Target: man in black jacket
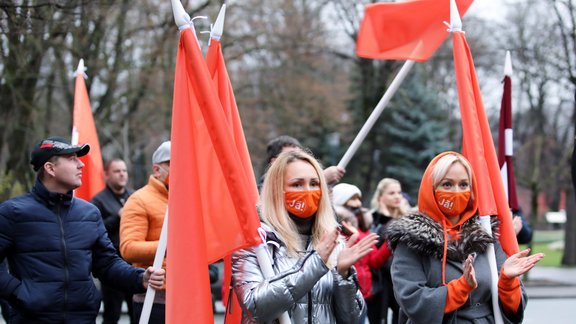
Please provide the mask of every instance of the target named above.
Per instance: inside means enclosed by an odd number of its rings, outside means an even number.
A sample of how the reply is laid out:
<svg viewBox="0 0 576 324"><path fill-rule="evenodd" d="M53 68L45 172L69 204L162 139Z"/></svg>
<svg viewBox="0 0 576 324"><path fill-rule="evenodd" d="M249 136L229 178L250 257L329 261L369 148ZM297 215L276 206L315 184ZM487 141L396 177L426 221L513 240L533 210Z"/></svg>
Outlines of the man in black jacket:
<svg viewBox="0 0 576 324"><path fill-rule="evenodd" d="M129 196L132 194L133 190L127 188L128 178L128 173L126 164L123 160L116 158L106 162L104 166L104 173L106 185L105 189L94 196L91 201L99 209L109 237L113 244L119 256L119 242L120 212ZM130 315L131 323L134 323L132 315L132 294L122 292L113 287L103 284L101 284L101 290L104 309L103 316L103 324L117 324L120 318L121 313L122 303L126 301Z"/></svg>
<svg viewBox="0 0 576 324"><path fill-rule="evenodd" d="M11 323L72 323L77 324L94 323L98 313L101 299L92 279L92 274L104 283L126 291L143 292L149 284L153 289L161 289L164 283L164 269L139 269L131 266L118 256L108 236L98 209L88 202L73 197L73 190L81 185L83 163L78 159L89 152L89 145L70 145L68 141L60 137L50 137L36 144L31 155L31 163L37 173L35 185L29 193L6 201L0 205L0 261L8 260L9 271L0 270L0 297L8 300L12 306Z"/></svg>

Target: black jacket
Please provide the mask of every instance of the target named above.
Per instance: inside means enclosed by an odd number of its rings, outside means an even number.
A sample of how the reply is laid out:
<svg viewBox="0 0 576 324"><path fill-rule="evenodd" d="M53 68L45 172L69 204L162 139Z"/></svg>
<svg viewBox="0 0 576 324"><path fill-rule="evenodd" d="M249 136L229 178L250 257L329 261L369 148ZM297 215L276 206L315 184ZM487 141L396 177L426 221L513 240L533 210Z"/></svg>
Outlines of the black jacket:
<svg viewBox="0 0 576 324"><path fill-rule="evenodd" d="M133 191L129 189L125 190L124 194L117 196L107 185L106 188L94 196L91 201L100 211L106 229L109 237L117 251L119 251L119 238L120 220L119 211L124 205L124 204Z"/></svg>
<svg viewBox="0 0 576 324"><path fill-rule="evenodd" d="M72 193L64 194L50 192L38 179L30 193L8 200L0 205L0 263L6 258L9 264L9 273L0 269L0 298L8 298L13 308L12 323L94 323L100 306L101 297L93 282L92 274L108 285L132 292L143 292L142 282L143 270L130 266L118 256L107 234L98 209L93 205L81 199L73 198Z"/></svg>

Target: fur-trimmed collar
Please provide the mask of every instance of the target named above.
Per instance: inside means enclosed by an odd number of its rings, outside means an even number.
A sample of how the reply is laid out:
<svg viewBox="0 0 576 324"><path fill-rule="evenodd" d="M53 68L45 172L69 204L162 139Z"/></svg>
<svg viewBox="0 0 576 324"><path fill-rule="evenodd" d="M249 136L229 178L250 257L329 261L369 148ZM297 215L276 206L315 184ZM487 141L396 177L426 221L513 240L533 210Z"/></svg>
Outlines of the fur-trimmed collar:
<svg viewBox="0 0 576 324"><path fill-rule="evenodd" d="M444 240L443 229L441 225L427 216L421 213L417 213L407 215L397 220L391 221L384 232L389 243L393 250L399 242L403 243L420 254L433 256L434 258L441 259L443 254ZM490 243L494 243L495 239L489 236L479 222L479 216L473 216L469 220L462 224L459 234L459 240L452 240L448 234L447 258L456 261L464 261L468 255L475 252L480 253L485 252ZM492 217L491 224L494 237L498 238L498 222L497 217Z"/></svg>

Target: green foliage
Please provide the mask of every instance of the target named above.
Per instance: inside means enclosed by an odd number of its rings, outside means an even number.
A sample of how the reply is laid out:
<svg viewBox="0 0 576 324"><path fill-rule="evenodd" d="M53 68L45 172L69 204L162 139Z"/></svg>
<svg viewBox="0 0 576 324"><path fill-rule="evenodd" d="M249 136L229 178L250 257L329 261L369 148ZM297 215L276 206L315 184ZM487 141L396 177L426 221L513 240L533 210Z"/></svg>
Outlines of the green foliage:
<svg viewBox="0 0 576 324"><path fill-rule="evenodd" d="M443 151L450 150L451 146L448 142L448 119L443 111L437 94L425 86L417 69L405 82L391 108L390 121L385 129L385 133L389 139L390 144L389 148L388 165L384 172L386 176L398 179L403 185L403 190L415 199L416 197L423 171L434 156Z"/></svg>
<svg viewBox="0 0 576 324"><path fill-rule="evenodd" d="M561 266L561 259L565 249L554 247L559 242L564 242L564 231L559 230L557 231L535 231L534 234L532 244L532 254L537 253L544 253L545 257L538 264L538 266L553 267L557 267ZM522 250L528 247L525 245L521 245L520 248Z"/></svg>
<svg viewBox="0 0 576 324"><path fill-rule="evenodd" d="M14 176L14 172L9 172L5 175L0 177L0 202L9 199L9 198L23 194L26 190L25 186L17 180L16 180Z"/></svg>

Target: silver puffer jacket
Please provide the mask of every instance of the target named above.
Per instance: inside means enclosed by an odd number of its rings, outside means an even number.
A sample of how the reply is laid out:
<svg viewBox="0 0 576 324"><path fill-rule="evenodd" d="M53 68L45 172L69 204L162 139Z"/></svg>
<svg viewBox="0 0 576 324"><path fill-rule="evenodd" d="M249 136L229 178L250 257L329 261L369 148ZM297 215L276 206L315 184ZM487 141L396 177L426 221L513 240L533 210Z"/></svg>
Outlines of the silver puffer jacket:
<svg viewBox="0 0 576 324"><path fill-rule="evenodd" d="M310 323L358 323L361 315L365 310L364 302L359 290L355 271L352 266L350 276L346 279L339 275L335 269L329 270L323 261L309 243L306 252L301 253L300 257L288 257L285 245L270 230L267 234L267 240L277 241L278 246L268 244L268 249L272 258L274 274L271 278L265 279L259 266L254 248L236 252L233 256L233 285L243 310L242 323L273 323L283 312L288 311L293 324Z"/></svg>

